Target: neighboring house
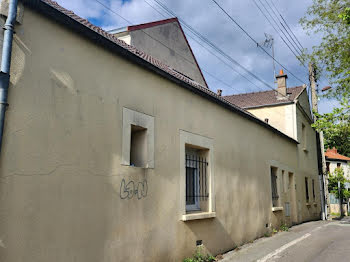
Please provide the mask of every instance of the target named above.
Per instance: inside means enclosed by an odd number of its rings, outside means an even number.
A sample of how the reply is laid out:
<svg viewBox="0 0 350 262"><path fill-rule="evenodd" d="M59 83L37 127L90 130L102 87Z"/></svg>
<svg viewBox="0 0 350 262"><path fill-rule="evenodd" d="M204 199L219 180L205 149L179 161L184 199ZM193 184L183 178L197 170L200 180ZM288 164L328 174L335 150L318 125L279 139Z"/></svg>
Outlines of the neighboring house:
<svg viewBox="0 0 350 262"><path fill-rule="evenodd" d="M305 133L308 128L308 134L311 128L310 125L313 121L306 89L306 86L300 86L287 88L287 75L281 70L279 75L277 75L277 90L271 90L260 92L249 93L226 96L224 98L236 105L246 110L267 123L283 132L289 136L301 142L303 147L307 147L307 138L304 140Z"/></svg>
<svg viewBox="0 0 350 262"><path fill-rule="evenodd" d="M262 236L267 232L284 224L290 225L320 218L321 207L318 180L316 133L310 126L307 116L295 103L294 135L286 134L222 97L163 62L115 37L49 0L22 0L19 7L11 66L11 83L1 156L0 175L0 261L12 262L21 261L49 262L74 261L80 262L113 261L181 261L185 256L190 256L198 245L215 255Z"/></svg>
<svg viewBox="0 0 350 262"><path fill-rule="evenodd" d="M109 33L124 41L128 44L133 46L141 50L155 58L165 63L177 72L198 83L203 86L207 87L207 84L200 68L189 44L182 28L177 18L172 18L163 20L137 25L130 26L109 31Z"/></svg>
<svg viewBox="0 0 350 262"><path fill-rule="evenodd" d="M326 169L328 173L333 174L335 170L335 169L340 168L343 170L345 178L349 180L350 180L350 158L346 156L342 155L338 153L336 148L334 147L331 149L327 149L325 154L326 162ZM339 200L334 194L330 193L329 195L330 199L330 212L333 213L340 213ZM346 214L349 209L349 201L347 201L342 203L343 205L343 212ZM346 181L345 186L349 191L350 187L350 183Z"/></svg>

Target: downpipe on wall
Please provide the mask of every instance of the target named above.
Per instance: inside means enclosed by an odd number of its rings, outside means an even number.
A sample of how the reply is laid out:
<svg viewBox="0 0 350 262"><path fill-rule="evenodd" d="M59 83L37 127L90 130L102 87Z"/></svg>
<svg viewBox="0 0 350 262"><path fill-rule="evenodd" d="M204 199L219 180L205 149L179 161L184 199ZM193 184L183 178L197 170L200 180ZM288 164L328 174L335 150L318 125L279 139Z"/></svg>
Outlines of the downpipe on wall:
<svg viewBox="0 0 350 262"><path fill-rule="evenodd" d="M16 20L18 0L9 0L8 15L4 27L4 34L2 50L2 55L0 73L0 154L1 152L2 144L4 127L5 119L5 115L8 104L7 102L9 85L10 81L10 72L12 49L12 45L14 30L14 25Z"/></svg>

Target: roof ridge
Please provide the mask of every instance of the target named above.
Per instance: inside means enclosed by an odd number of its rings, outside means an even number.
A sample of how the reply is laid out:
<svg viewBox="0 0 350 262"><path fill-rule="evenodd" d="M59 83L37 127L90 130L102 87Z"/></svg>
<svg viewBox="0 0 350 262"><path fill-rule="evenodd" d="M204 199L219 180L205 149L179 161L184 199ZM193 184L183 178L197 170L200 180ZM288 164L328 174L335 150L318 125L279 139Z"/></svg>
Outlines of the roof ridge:
<svg viewBox="0 0 350 262"><path fill-rule="evenodd" d="M171 18L170 18L159 20L154 21L150 22L133 25L127 26L127 31L139 30L156 26L165 24L174 22L178 22L178 18L177 17L173 17Z"/></svg>
<svg viewBox="0 0 350 262"><path fill-rule="evenodd" d="M242 96L252 94L257 94L264 93L273 92L277 92L277 90L266 90L257 92L243 93L235 94L224 96L225 97L238 96ZM287 92L288 90L289 89L294 89L302 87L303 86L296 86L292 87L287 87Z"/></svg>

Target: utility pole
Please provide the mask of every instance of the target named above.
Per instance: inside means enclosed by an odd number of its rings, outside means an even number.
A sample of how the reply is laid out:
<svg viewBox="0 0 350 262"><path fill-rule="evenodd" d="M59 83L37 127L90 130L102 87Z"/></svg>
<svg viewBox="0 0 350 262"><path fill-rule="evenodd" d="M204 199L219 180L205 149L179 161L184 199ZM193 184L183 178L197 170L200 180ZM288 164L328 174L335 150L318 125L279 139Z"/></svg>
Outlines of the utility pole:
<svg viewBox="0 0 350 262"><path fill-rule="evenodd" d="M319 150L320 152L319 157L321 158L320 162L321 170L321 174L319 174L320 186L321 191L322 219L323 220L327 219L328 215L329 198L328 195L328 181L326 171L326 166L324 148L324 144L323 131L322 131L318 133L319 146ZM317 86L316 82L315 69L312 63L310 62L308 67L309 71L309 76L311 91L312 109L314 112L318 112L318 105ZM315 114L314 117L314 121L316 121L317 120Z"/></svg>

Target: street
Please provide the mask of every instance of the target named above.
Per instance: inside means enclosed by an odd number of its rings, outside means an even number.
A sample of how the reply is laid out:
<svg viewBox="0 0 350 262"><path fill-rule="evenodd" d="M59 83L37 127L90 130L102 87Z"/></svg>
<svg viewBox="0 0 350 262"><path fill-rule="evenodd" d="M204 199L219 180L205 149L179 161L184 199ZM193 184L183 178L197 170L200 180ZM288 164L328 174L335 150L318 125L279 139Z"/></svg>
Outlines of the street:
<svg viewBox="0 0 350 262"><path fill-rule="evenodd" d="M290 262L294 261L303 262L301 261L310 262L315 261L319 262L328 261L349 261L350 251L350 218L345 218L340 221L318 221L306 223L292 227L288 232L281 232L271 237L263 238L257 240L252 243L244 245L236 250L224 254L224 259L219 261L226 262L246 262L250 261L267 262L277 261Z"/></svg>

